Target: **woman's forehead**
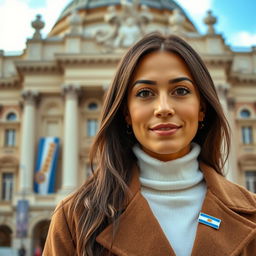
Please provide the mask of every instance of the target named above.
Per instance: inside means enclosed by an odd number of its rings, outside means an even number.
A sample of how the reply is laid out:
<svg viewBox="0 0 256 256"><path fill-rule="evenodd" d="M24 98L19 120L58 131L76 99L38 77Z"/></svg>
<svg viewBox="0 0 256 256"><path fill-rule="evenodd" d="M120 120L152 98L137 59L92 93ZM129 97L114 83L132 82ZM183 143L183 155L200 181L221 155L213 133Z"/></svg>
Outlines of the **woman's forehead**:
<svg viewBox="0 0 256 256"><path fill-rule="evenodd" d="M192 76L189 68L185 61L178 55L174 53L166 51L155 51L144 56L140 59L135 68L133 74L133 80L137 78L137 77L144 76L164 75L167 73L170 75L177 75L182 74L187 76L192 80Z"/></svg>

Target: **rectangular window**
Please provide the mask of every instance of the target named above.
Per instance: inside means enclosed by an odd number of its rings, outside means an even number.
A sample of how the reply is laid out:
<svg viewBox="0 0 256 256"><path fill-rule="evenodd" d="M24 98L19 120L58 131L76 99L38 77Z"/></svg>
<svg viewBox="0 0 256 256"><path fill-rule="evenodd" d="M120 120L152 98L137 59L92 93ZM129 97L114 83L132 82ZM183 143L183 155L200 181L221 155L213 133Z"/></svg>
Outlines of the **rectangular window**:
<svg viewBox="0 0 256 256"><path fill-rule="evenodd" d="M8 129L6 130L5 131L5 146L7 147L11 147L15 146L16 135L16 131L13 129Z"/></svg>
<svg viewBox="0 0 256 256"><path fill-rule="evenodd" d="M242 127L242 138L243 144L252 144L253 142L253 140L252 127L248 126L244 127Z"/></svg>
<svg viewBox="0 0 256 256"><path fill-rule="evenodd" d="M247 171L245 172L246 180L246 185L247 189L254 193L256 193L256 171Z"/></svg>
<svg viewBox="0 0 256 256"><path fill-rule="evenodd" d="M13 174L11 173L3 173L2 178L2 194L1 199L4 201L8 201L12 200L13 188Z"/></svg>
<svg viewBox="0 0 256 256"><path fill-rule="evenodd" d="M88 137L92 137L95 136L98 128L98 120L96 119L88 119L87 122L87 135Z"/></svg>
<svg viewBox="0 0 256 256"><path fill-rule="evenodd" d="M46 123L46 135L50 137L53 136L60 137L60 133L59 126L57 121L53 122L55 121L50 121Z"/></svg>

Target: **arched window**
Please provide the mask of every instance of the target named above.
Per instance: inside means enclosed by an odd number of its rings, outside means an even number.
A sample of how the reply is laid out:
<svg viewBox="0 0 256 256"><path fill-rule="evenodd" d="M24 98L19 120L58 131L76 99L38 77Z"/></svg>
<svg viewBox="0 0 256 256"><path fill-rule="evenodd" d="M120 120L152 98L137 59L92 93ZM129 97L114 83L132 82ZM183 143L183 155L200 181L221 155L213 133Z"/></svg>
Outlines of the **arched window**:
<svg viewBox="0 0 256 256"><path fill-rule="evenodd" d="M35 228L34 226L33 235L33 240L34 254L36 251L40 251L41 254L43 251L47 235L49 229L50 221L48 220L43 220L36 224Z"/></svg>
<svg viewBox="0 0 256 256"><path fill-rule="evenodd" d="M250 118L251 116L251 114L249 110L245 109L244 109L240 111L240 117L243 118Z"/></svg>
<svg viewBox="0 0 256 256"><path fill-rule="evenodd" d="M8 226L4 225L0 225L0 247L11 247L11 239L12 231Z"/></svg>
<svg viewBox="0 0 256 256"><path fill-rule="evenodd" d="M9 121L16 121L17 119L17 115L14 113L12 112L8 114L6 118L8 122Z"/></svg>
<svg viewBox="0 0 256 256"><path fill-rule="evenodd" d="M99 123L98 119L100 107L100 101L99 103L98 99L90 99L85 102L83 113L85 121L86 122L85 125L86 126L85 131L86 137L94 137L96 134L98 130Z"/></svg>

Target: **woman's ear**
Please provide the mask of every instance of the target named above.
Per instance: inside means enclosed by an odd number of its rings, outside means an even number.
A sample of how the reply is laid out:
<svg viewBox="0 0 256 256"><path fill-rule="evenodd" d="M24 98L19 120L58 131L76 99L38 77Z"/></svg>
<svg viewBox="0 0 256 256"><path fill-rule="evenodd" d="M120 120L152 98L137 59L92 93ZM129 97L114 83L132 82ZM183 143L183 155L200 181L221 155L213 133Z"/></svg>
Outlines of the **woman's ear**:
<svg viewBox="0 0 256 256"><path fill-rule="evenodd" d="M204 111L200 111L199 114L199 118L197 119L201 122L204 120L205 116L205 115Z"/></svg>
<svg viewBox="0 0 256 256"><path fill-rule="evenodd" d="M205 118L206 106L204 102L201 102L199 114L198 119L201 123L204 119Z"/></svg>
<svg viewBox="0 0 256 256"><path fill-rule="evenodd" d="M131 125L131 121L130 114L127 112L125 116L125 121L126 119L127 124Z"/></svg>
<svg viewBox="0 0 256 256"><path fill-rule="evenodd" d="M125 118L125 120L127 124L131 125L131 120L129 112L127 108L127 107L123 110L123 114Z"/></svg>

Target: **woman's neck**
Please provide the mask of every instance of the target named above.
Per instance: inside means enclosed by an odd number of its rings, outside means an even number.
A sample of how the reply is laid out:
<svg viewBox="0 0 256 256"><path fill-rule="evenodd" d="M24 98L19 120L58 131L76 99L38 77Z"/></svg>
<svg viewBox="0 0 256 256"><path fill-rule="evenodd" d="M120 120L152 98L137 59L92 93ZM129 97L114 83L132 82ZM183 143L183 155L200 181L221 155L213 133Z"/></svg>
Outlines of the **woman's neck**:
<svg viewBox="0 0 256 256"><path fill-rule="evenodd" d="M197 159L200 152L200 147L198 144L192 143L190 152L186 155L180 158L170 161L164 162L154 158L146 154L138 145L134 146L133 151L137 158L140 171L140 178L147 182L151 181L156 185L164 185L164 188L168 187L169 188L173 187L174 188L179 189L194 185L202 180L202 174L199 170L199 167Z"/></svg>

